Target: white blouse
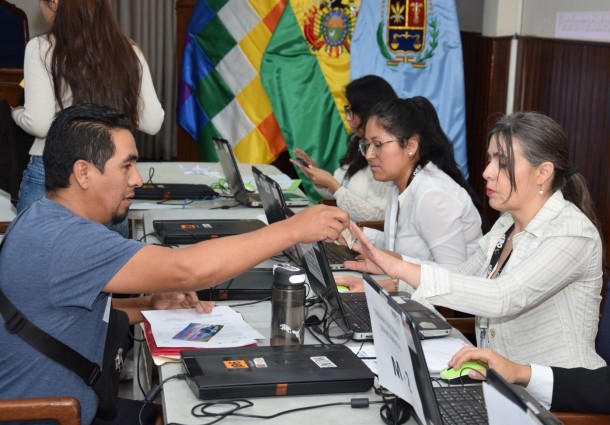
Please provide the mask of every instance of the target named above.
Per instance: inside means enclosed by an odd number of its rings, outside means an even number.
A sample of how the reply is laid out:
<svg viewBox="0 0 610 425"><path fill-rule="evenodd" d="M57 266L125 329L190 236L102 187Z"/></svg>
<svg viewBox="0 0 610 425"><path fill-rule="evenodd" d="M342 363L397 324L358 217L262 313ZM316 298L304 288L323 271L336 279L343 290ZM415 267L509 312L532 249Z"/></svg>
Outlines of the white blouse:
<svg viewBox="0 0 610 425"><path fill-rule="evenodd" d="M401 254L403 258L417 262L430 261L440 264L460 264L472 255L478 247L478 241L482 236L480 216L468 193L451 178L434 164L430 162L415 176L403 192L399 193L398 188L392 183L390 187L385 215L385 231L376 237L375 246Z"/></svg>
<svg viewBox="0 0 610 425"><path fill-rule="evenodd" d="M60 109L55 98L54 88L50 70L51 53L52 47L47 37L43 35L32 39L28 43L25 50L24 67L25 100L24 107L13 110L12 116L16 124L26 132L35 136L35 141L30 150L30 155L42 155L45 140L55 114ZM134 44L134 49L142 67L142 75L140 91L139 114L139 124L138 128L142 131L152 135L158 132L164 120L164 112L156 94L148 64L138 46ZM65 107L72 105L72 95L68 88L62 99Z"/></svg>

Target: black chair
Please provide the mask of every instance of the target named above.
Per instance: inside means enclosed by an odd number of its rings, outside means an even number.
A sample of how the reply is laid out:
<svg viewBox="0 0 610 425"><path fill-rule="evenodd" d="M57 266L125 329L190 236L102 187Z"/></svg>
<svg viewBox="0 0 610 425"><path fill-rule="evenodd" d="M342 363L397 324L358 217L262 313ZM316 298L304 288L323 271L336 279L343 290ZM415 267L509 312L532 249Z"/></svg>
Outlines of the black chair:
<svg viewBox="0 0 610 425"><path fill-rule="evenodd" d="M34 137L26 133L15 124L10 114L10 107L6 101L2 100L0 103L0 188L11 194L11 202L16 206L22 176L29 159L28 151L34 141Z"/></svg>
<svg viewBox="0 0 610 425"><path fill-rule="evenodd" d="M2 40L2 49L0 49L0 68L23 68L25 47L29 39L28 19L24 11L5 0L0 0L0 40Z"/></svg>

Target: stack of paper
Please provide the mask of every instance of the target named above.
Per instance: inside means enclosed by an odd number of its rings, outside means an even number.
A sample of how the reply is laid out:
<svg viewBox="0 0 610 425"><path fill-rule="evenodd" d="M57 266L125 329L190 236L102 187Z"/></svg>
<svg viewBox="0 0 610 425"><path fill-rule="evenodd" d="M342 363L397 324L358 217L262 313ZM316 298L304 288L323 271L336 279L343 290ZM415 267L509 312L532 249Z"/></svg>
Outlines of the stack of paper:
<svg viewBox="0 0 610 425"><path fill-rule="evenodd" d="M240 346L256 345L257 339L265 339L262 335L243 320L242 315L227 306L216 306L210 314L199 314L193 309L159 310L143 311L144 320L144 331L152 356L158 356L174 358L178 358L180 350L202 348L241 347Z"/></svg>

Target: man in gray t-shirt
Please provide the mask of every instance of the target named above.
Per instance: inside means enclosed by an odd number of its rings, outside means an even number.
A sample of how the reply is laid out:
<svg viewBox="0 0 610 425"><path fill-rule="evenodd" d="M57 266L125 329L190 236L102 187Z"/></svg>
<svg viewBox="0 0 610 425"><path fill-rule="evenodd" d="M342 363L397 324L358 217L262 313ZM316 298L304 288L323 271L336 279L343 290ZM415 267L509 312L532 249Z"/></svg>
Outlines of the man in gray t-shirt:
<svg viewBox="0 0 610 425"><path fill-rule="evenodd" d="M183 249L172 249L124 239L103 225L126 217L136 187L143 183L135 165L138 154L128 120L121 114L109 108L92 105L78 105L59 111L48 133L43 158L45 167L47 195L19 216L10 228L0 255L0 287L10 301L35 325L98 364L102 359L110 306L126 311L132 324L141 321L141 310L160 308L195 307L200 313L209 312L212 306L198 301L194 291L206 288L242 273L296 243L336 239L348 223L347 214L339 209L320 205L309 208L291 218L250 233L199 243ZM58 396L74 396L80 401L83 425L94 421L98 403L97 395L77 375L32 348L17 335L10 334L0 325L0 399ZM154 295L138 298L111 299L111 293L127 294L150 293Z"/></svg>

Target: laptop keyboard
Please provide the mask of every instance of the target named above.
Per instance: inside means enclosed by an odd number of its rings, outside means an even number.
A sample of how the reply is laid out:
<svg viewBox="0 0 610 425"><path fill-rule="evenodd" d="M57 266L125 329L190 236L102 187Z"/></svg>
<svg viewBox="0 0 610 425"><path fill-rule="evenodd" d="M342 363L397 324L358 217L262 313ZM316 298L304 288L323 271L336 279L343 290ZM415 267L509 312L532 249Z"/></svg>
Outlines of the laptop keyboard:
<svg viewBox="0 0 610 425"><path fill-rule="evenodd" d="M355 259L357 254L354 253L345 246L332 243L325 243L324 245L326 252L327 259L330 264L342 264L346 261Z"/></svg>
<svg viewBox="0 0 610 425"><path fill-rule="evenodd" d="M360 332L372 332L372 328L370 320L370 316L365 294L361 292L360 293L344 292L341 296L342 303L349 323L353 325L353 329L357 329Z"/></svg>
<svg viewBox="0 0 610 425"><path fill-rule="evenodd" d="M488 422L485 404L481 386L460 386L439 387L435 387L434 390L443 421L447 425L460 424L487 424Z"/></svg>

